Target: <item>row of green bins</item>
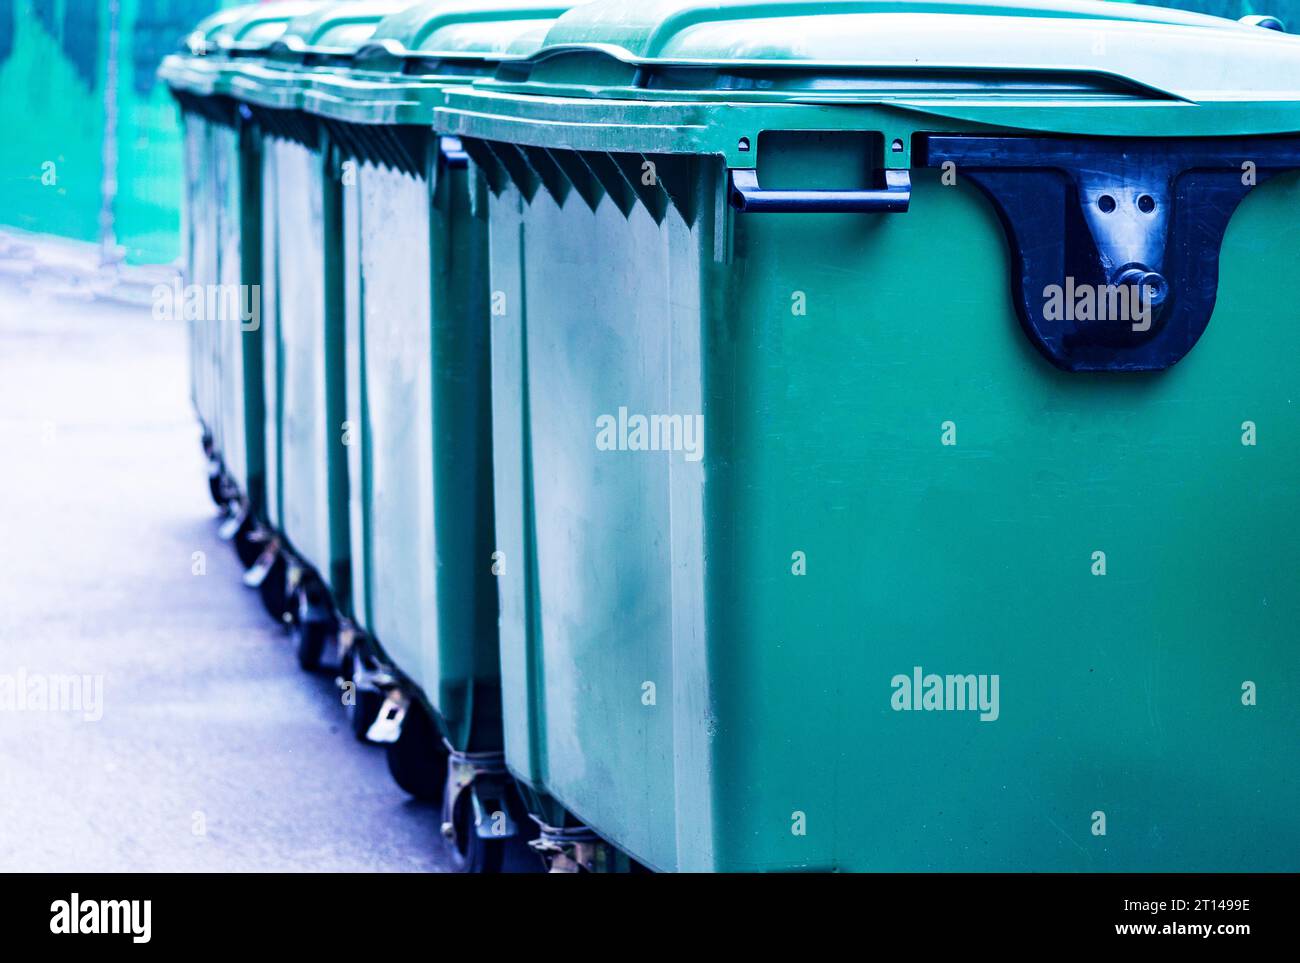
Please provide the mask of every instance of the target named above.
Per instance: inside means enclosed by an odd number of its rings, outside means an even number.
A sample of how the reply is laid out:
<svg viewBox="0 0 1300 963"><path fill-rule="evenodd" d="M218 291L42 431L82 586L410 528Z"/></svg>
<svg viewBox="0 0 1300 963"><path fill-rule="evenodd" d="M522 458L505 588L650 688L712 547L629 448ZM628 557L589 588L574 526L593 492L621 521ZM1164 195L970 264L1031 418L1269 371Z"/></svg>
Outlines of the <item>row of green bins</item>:
<svg viewBox="0 0 1300 963"><path fill-rule="evenodd" d="M448 92L437 123L458 136L488 183L491 284L503 310L491 320L492 429L507 763L518 777L643 863L660 870L1297 870L1300 856L1297 663L1300 407L1294 403L1300 336L1288 280L1300 271L1293 230L1300 212L1300 42L1272 30L1179 11L1119 3L911 0L598 0L560 17L535 56L503 64L495 79Z"/></svg>
<svg viewBox="0 0 1300 963"><path fill-rule="evenodd" d="M416 696L389 751L392 771L403 787L444 804L444 819L467 869L538 864L521 840L532 828L503 767L499 671L488 364L489 299L485 199L473 197L467 159L456 140L441 136L432 123L445 89L490 75L502 61L536 49L551 21L569 6L552 0L434 0L388 18L337 70L310 77L303 104L320 122L342 172L341 257L345 343L352 566L351 616L375 643L384 663L398 669Z"/></svg>
<svg viewBox="0 0 1300 963"><path fill-rule="evenodd" d="M374 655L391 686L392 712L368 734L389 744L390 767L403 788L444 805L444 820L465 869L538 865L523 839L532 827L504 768L499 685L488 369L489 298L485 197L473 193L467 155L431 126L445 89L491 75L502 62L536 50L550 22L568 7L550 0L439 1L425 4L329 3L289 23L283 34L235 62L227 84L260 144L263 211L262 331L265 369L268 520L294 558L319 574L332 597L325 601L305 589L297 613L303 641L321 611L338 612L355 630L345 672L364 685L364 664Z"/></svg>
<svg viewBox="0 0 1300 963"><path fill-rule="evenodd" d="M230 8L204 20L186 40L190 54L168 56L159 71L181 106L185 165L183 260L186 289L181 300L189 326L193 396L213 465L214 498L237 498L254 517L263 511L265 461L263 437L261 310L259 292L261 271L258 146L227 87L235 59L280 35L291 19L313 8L311 2L297 1Z"/></svg>
<svg viewBox="0 0 1300 963"><path fill-rule="evenodd" d="M340 161L333 143L299 109L311 76L330 71L372 33L385 16L404 8L407 2L355 2L312 4L288 21L284 29L246 48L227 75L228 89L245 114L258 159L262 232L261 303L267 522L314 578L294 576L302 590L302 619L316 651L304 657L313 662L333 624L334 607L348 615L349 577L347 446L350 440L344 414Z"/></svg>

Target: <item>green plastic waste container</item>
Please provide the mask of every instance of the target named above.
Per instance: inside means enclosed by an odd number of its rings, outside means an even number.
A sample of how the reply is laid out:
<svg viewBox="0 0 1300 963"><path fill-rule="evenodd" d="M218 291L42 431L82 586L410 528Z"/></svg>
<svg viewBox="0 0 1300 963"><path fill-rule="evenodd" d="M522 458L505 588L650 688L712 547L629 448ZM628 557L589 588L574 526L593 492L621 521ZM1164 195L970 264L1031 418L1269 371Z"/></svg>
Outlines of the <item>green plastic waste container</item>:
<svg viewBox="0 0 1300 963"><path fill-rule="evenodd" d="M1294 402L1300 343L1288 281L1300 268L1293 227L1300 212L1300 42L1274 31L1179 11L1117 3L599 0L560 17L536 56L503 65L495 80L448 92L437 123L459 137L489 185L494 475L506 760L548 822L560 807L638 860L657 870L1296 870L1300 859L1297 663L1300 406Z"/></svg>
<svg viewBox="0 0 1300 963"><path fill-rule="evenodd" d="M389 764L400 785L419 796L443 801L445 823L466 869L540 864L521 841L532 829L503 767L502 751L488 370L489 287L484 197L472 198L468 161L458 142L431 126L444 89L490 75L501 63L535 51L551 21L571 5L550 0L436 0L391 16L335 70L313 75L303 106L321 120L341 170L342 310L345 335L352 618L367 636L351 653L351 675L361 689L377 690L375 679L401 678L401 686L386 685L399 726L386 715L371 737L390 740Z"/></svg>
<svg viewBox="0 0 1300 963"><path fill-rule="evenodd" d="M240 14L238 7L206 17L186 39L187 55L168 55L159 71L181 106L185 178L182 217L182 262L184 282L203 290L216 284L219 276L215 183L211 175L213 127L229 122L229 102L219 103L213 95L210 64L218 49L217 40ZM168 291L168 314L187 320L192 402L202 428L204 448L210 459L213 497L224 502L224 470L221 463L218 412L219 396L215 390L220 373L210 318L205 311L193 310L186 317L184 298L178 299Z"/></svg>
<svg viewBox="0 0 1300 963"><path fill-rule="evenodd" d="M300 1L235 7L209 17L185 40L186 52L167 57L159 71L181 106L186 170L184 205L185 287L169 293L175 311L190 322L193 393L212 467L211 480L214 499L232 505L231 530L246 564L257 554L257 544L246 537L263 513L265 460L262 393L260 144L230 94L229 82L238 58L279 36L292 18L314 8L314 4Z"/></svg>

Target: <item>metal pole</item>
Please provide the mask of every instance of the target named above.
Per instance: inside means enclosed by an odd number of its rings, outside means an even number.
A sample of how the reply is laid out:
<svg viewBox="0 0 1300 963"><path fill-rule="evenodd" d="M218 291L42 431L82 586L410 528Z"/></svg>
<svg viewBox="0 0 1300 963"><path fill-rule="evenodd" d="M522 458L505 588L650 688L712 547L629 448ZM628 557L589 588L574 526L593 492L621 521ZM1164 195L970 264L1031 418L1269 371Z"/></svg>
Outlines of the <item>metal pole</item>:
<svg viewBox="0 0 1300 963"><path fill-rule="evenodd" d="M117 100L120 27L120 0L108 0L109 25L108 46L103 93L104 100L105 122L102 149L103 172L101 183L101 205L99 219L101 249L100 256L101 265L116 263L118 256L114 227L114 207L117 191L118 144L117 139L118 104Z"/></svg>

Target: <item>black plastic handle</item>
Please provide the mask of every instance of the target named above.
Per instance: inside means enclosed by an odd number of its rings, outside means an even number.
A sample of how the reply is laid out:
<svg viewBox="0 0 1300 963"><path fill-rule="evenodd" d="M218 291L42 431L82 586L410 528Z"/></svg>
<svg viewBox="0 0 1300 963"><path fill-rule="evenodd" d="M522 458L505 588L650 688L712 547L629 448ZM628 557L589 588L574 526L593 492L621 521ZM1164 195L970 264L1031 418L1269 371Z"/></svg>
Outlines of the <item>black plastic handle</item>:
<svg viewBox="0 0 1300 963"><path fill-rule="evenodd" d="M946 170L980 189L998 212L1011 252L1010 284L1022 328L1033 343L1053 364L1067 371L1161 371L1181 360L1204 333L1214 310L1218 291L1220 248L1234 210L1247 194L1278 173L1300 169L1300 136L1197 138L1151 137L1057 137L1016 135L922 134L912 157L918 166Z"/></svg>
<svg viewBox="0 0 1300 963"><path fill-rule="evenodd" d="M761 189L755 169L732 169L730 173L730 203L737 210L754 213L902 213L908 210L911 192L910 173L906 170L888 170L884 172L885 186L881 188L850 190L813 190Z"/></svg>

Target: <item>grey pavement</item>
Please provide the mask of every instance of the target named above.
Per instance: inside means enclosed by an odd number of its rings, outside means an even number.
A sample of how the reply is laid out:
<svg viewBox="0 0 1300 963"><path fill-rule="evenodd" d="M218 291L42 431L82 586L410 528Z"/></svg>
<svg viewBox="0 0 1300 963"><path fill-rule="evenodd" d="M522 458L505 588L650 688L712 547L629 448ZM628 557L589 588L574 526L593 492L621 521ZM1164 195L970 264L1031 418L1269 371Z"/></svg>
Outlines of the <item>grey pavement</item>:
<svg viewBox="0 0 1300 963"><path fill-rule="evenodd" d="M196 423L189 405L184 325L152 320L149 310L28 294L14 281L0 278L0 871L228 871L441 870L437 811L407 799L388 775L382 751L351 739L334 684L298 670L289 638L270 622L252 591L243 587L233 549L217 537L218 521L208 494ZM89 675L82 712L22 708L13 689L25 675L29 695L32 676ZM206 574L194 574L195 552L205 553ZM93 698L102 679L102 705Z"/></svg>

